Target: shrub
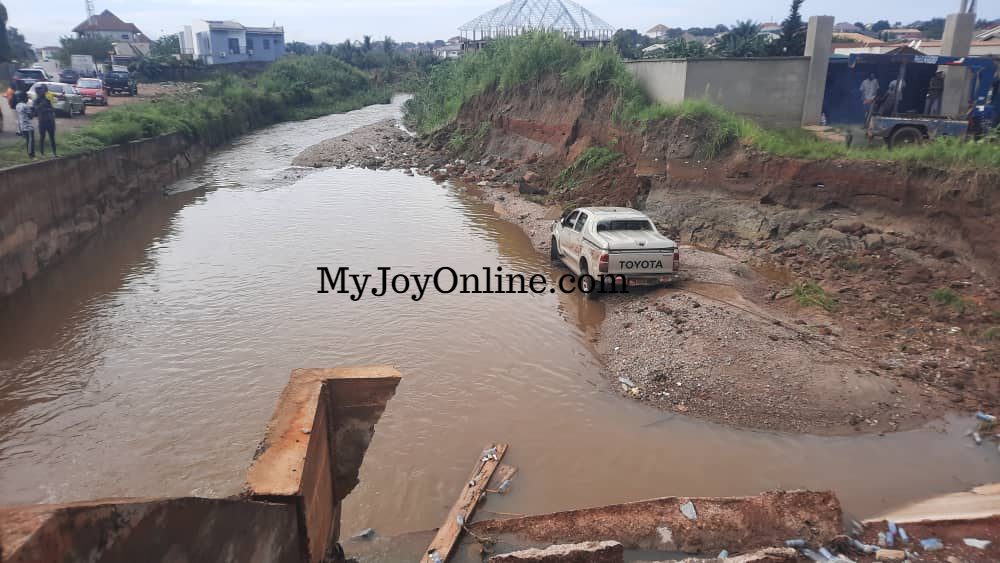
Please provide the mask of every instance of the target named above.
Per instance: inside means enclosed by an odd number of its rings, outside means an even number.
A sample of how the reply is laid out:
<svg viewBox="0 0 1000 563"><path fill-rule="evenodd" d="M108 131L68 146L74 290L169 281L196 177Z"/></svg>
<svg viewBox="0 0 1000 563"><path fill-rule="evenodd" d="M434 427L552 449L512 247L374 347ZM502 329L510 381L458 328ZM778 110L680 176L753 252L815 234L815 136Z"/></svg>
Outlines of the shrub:
<svg viewBox="0 0 1000 563"><path fill-rule="evenodd" d="M801 306L814 306L819 307L829 312L836 308L836 303L819 285L814 282L807 282L803 283L797 283L792 287L793 296Z"/></svg>
<svg viewBox="0 0 1000 563"><path fill-rule="evenodd" d="M581 179L588 177L608 167L620 158L622 154L603 147L589 147L569 166L559 173L555 183L561 189L571 189L576 187Z"/></svg>

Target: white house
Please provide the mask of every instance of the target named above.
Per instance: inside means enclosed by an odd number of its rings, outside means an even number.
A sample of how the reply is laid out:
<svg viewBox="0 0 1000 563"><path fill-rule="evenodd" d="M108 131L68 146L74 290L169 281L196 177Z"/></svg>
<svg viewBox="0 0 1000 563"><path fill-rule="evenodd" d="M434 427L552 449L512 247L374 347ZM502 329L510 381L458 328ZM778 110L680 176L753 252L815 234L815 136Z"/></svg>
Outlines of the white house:
<svg viewBox="0 0 1000 563"><path fill-rule="evenodd" d="M264 27L248 27L231 20L199 20L184 28L180 35L181 53L202 61L207 64L228 64L240 62L265 62L274 61L285 53L284 29L278 26Z"/></svg>

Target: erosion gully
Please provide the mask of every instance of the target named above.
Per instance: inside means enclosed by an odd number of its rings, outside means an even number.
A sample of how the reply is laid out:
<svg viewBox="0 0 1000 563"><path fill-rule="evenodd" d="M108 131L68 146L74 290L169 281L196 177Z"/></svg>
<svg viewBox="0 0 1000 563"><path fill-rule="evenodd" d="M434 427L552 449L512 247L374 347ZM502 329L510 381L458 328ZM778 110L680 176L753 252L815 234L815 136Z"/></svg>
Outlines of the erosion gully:
<svg viewBox="0 0 1000 563"><path fill-rule="evenodd" d="M468 273L499 265L509 272L556 274L518 228L498 218L490 207L460 188L396 171L295 169L288 164L298 152L319 141L400 113L401 101L308 121L275 126L243 138L210 159L198 172L112 226L0 306L0 501L6 504L66 501L115 496L235 495L289 372L298 367L392 363L405 377L378 426L362 470L361 484L346 501L344 533L371 526L384 536L438 526L483 446L497 440L512 445L506 461L520 467L512 493L489 499L483 511L533 513L670 495L743 495L776 488L834 489L850 515L867 516L909 500L992 481L998 473L997 455L962 438L970 423L948 417L925 429L882 436L818 437L739 430L658 411L616 396L602 377L593 342L605 310L575 295L428 294L418 303L403 295L367 296L356 303L338 294L319 294L318 266L349 266L354 273L373 273L382 265L404 273L430 273L444 265Z"/></svg>

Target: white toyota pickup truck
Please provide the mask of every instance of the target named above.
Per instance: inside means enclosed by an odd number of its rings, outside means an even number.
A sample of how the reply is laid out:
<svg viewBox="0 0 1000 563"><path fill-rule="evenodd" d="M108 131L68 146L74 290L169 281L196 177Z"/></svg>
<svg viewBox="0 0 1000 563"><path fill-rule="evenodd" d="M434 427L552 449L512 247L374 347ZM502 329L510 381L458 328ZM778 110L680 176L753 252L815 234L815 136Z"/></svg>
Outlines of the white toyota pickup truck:
<svg viewBox="0 0 1000 563"><path fill-rule="evenodd" d="M676 243L658 232L650 219L639 211L622 207L585 207L570 211L552 225L550 255L553 261L560 261L577 275L578 289L590 297L597 297L595 284L619 282L617 287L620 292L622 278L629 286L642 285L655 285L673 281L679 272L680 262L679 250Z"/></svg>

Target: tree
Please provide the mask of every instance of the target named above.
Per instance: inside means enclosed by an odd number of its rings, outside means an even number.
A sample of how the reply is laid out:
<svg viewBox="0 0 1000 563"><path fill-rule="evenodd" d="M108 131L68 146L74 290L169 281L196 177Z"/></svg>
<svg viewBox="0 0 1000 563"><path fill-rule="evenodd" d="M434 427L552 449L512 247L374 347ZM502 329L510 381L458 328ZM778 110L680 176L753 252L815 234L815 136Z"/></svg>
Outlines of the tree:
<svg viewBox="0 0 1000 563"><path fill-rule="evenodd" d="M78 38L66 37L60 37L61 48L59 52L59 61L65 66L70 66L70 55L88 55L92 56L95 62L99 64L108 60L110 54L113 50L112 40L101 37L82 37Z"/></svg>
<svg viewBox="0 0 1000 563"><path fill-rule="evenodd" d="M914 26L921 31L926 38L931 39L940 39L943 35L945 20L942 18L934 18L925 22L919 22Z"/></svg>
<svg viewBox="0 0 1000 563"><path fill-rule="evenodd" d="M859 22L854 22L854 25L860 30L864 30L866 29L866 25L862 22L858 21Z"/></svg>
<svg viewBox="0 0 1000 563"><path fill-rule="evenodd" d="M0 2L0 60L5 62L11 60L11 52L7 28L8 15L5 6Z"/></svg>
<svg viewBox="0 0 1000 563"><path fill-rule="evenodd" d="M725 24L719 24L714 27L716 28L715 29L716 33L724 33L730 30L729 29Z"/></svg>
<svg viewBox="0 0 1000 563"><path fill-rule="evenodd" d="M805 34L803 30L803 22L800 14L800 10L803 0L792 0L789 14L782 23L782 27L781 36L769 46L771 53L778 56L800 56L804 54L805 46Z"/></svg>
<svg viewBox="0 0 1000 563"><path fill-rule="evenodd" d="M649 38L644 35L640 34L634 29L618 29L612 37L612 43L617 51L623 58L630 59L637 59L642 57L642 49L650 44Z"/></svg>
<svg viewBox="0 0 1000 563"><path fill-rule="evenodd" d="M31 62L35 60L35 54L31 44L27 43L23 35L14 27L7 27L5 34L9 48L9 60L25 63Z"/></svg>
<svg viewBox="0 0 1000 563"><path fill-rule="evenodd" d="M364 35L362 41L362 51L366 53L372 50L372 37L369 35Z"/></svg>
<svg viewBox="0 0 1000 563"><path fill-rule="evenodd" d="M749 20L737 22L736 26L730 29L714 49L715 54L726 57L758 57L767 55L768 47L761 35L759 25Z"/></svg>
<svg viewBox="0 0 1000 563"><path fill-rule="evenodd" d="M286 49L290 52L297 55L310 55L315 54L316 50L314 46L298 41L294 41L286 44Z"/></svg>
<svg viewBox="0 0 1000 563"><path fill-rule="evenodd" d="M176 55L180 54L180 38L178 34L172 34L163 36L156 40L151 42L150 47L150 56L157 58L172 58Z"/></svg>
<svg viewBox="0 0 1000 563"><path fill-rule="evenodd" d="M391 56L395 47L395 42L390 36L386 35L382 42L382 46L384 54L388 57Z"/></svg>
<svg viewBox="0 0 1000 563"><path fill-rule="evenodd" d="M667 42L664 47L643 55L646 58L683 58L704 57L708 55L708 50L703 43L696 41L686 41L682 39L674 39Z"/></svg>
<svg viewBox="0 0 1000 563"><path fill-rule="evenodd" d="M871 25L870 29L872 32L879 33L888 29L892 27L890 23L886 20L879 20Z"/></svg>

